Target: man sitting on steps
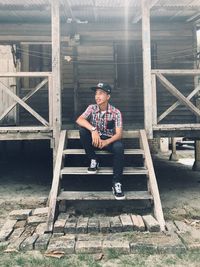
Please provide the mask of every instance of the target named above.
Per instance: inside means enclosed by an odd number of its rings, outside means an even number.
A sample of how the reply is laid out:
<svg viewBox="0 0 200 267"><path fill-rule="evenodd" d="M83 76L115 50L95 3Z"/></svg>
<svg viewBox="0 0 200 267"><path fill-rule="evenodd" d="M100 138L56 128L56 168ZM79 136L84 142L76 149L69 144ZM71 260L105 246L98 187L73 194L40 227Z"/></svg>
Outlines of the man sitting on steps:
<svg viewBox="0 0 200 267"><path fill-rule="evenodd" d="M109 103L109 101L111 94L111 89L110 85L102 82L97 84L97 86L91 88L95 93L95 98L96 104L89 105L83 114L79 116L76 121L80 128L80 137L82 145L90 161L90 165L88 168L88 173L93 174L97 173L99 165L99 163L95 153L95 149L103 149L113 153L113 178L112 180L113 184L112 188L114 196L118 201L125 198L124 194L122 190L121 181L123 172L124 160L124 149L122 141L122 116L120 111Z"/></svg>

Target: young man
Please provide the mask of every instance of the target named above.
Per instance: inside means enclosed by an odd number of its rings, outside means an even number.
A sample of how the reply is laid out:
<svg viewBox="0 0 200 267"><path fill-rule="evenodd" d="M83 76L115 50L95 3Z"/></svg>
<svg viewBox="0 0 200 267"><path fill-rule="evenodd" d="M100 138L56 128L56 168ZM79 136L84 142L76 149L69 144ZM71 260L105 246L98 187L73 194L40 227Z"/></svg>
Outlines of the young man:
<svg viewBox="0 0 200 267"><path fill-rule="evenodd" d="M122 116L120 111L110 104L109 105L109 101L111 94L111 89L110 85L102 82L97 84L97 86L91 88L95 93L95 98L96 104L90 105L88 107L83 114L79 116L76 122L80 126L80 136L81 142L83 146L90 161L90 165L87 172L92 174L97 173L99 164L95 153L95 149L104 149L108 151L113 153L113 180L112 178L113 185L112 189L115 197L118 200L124 199L125 197L121 187L121 182L123 170L124 160L124 149L122 141L121 143L122 133Z"/></svg>

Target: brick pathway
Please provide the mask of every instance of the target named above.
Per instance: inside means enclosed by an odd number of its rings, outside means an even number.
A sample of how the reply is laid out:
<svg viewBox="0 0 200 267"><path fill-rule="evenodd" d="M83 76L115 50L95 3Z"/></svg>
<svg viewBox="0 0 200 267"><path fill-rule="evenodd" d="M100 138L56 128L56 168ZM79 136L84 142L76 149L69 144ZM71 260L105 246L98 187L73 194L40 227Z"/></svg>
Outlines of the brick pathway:
<svg viewBox="0 0 200 267"><path fill-rule="evenodd" d="M154 253L169 252L169 253L182 252L189 250L199 250L200 246L200 230L182 221L167 222L167 231L161 234L159 226L155 219L150 215L143 216L131 214L123 214L113 217L76 217L62 212L55 223L53 234L45 233L45 225L48 209L46 208L39 208L34 210L18 210L12 211L0 231L0 248L4 248L5 252L21 251L38 250L42 251L47 255L52 255L56 253L60 255L78 253L104 253L105 250L112 249L118 250L122 253L126 254L141 251L146 251Z"/></svg>

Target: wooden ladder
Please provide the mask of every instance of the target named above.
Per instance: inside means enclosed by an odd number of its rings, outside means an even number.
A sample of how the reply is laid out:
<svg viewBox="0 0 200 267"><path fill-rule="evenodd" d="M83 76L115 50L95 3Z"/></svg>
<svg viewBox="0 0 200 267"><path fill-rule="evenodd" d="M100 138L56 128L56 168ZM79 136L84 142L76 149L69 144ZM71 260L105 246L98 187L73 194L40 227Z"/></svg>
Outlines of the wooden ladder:
<svg viewBox="0 0 200 267"><path fill-rule="evenodd" d="M72 191L60 191L60 182L63 175L87 175L87 167L64 167L64 160L66 155L74 155L85 154L85 151L82 149L66 149L66 144L68 139L79 139L79 132L76 130L70 130L68 131L64 130L61 131L57 154L55 166L53 176L52 186L49 197L49 209L47 223L47 227L46 232L52 232L55 217L56 205L57 201L64 200L113 200L115 199L111 191L92 191L88 192ZM139 130L135 131L123 131L123 138L139 138L140 149L125 149L125 154L134 155L142 155L144 159L144 167L125 167L124 170L123 175L146 175L147 179L147 191L133 191L125 192L126 200L151 200L153 204L154 217L156 218L160 226L161 231L165 231L165 223L162 209L158 187L153 165L146 134L145 130ZM96 175L107 175L112 174L112 167L101 167ZM97 154L107 154L110 152L102 151L97 151Z"/></svg>

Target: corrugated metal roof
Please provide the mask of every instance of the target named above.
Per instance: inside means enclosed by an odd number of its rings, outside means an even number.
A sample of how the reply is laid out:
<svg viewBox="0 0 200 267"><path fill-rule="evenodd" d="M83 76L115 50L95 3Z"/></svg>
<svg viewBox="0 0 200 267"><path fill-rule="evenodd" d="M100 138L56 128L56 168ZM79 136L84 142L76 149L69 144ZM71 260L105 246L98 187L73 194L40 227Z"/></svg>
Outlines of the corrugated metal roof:
<svg viewBox="0 0 200 267"><path fill-rule="evenodd" d="M71 17L78 21L83 20L91 22L96 21L103 22L122 21L127 15L124 10L128 10L128 19L130 18L139 17L140 11L141 0L58 0L61 4L61 17L66 20ZM51 0L0 0L0 22L9 21L14 21L18 22L39 20L43 21L50 20ZM154 0L150 0L157 3L151 8L151 17L157 19L181 20L185 21L199 12L200 14L200 0L158 0L157 2ZM194 21L198 16L192 20Z"/></svg>

